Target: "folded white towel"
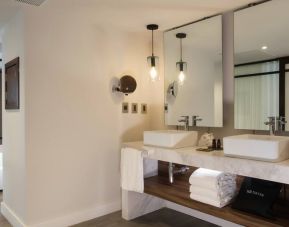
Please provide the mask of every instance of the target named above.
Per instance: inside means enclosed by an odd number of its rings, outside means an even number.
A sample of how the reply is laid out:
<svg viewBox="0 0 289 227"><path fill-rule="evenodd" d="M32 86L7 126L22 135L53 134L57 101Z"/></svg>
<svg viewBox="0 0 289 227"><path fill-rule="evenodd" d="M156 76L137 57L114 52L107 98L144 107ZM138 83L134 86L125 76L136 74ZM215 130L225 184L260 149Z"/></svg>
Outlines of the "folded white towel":
<svg viewBox="0 0 289 227"><path fill-rule="evenodd" d="M143 193L144 189L144 183L143 162L143 152L139 150L131 148L122 148L121 151L121 185L122 189L130 191L133 191Z"/></svg>
<svg viewBox="0 0 289 227"><path fill-rule="evenodd" d="M223 200L215 200L211 198L204 196L199 195L197 194L191 193L190 196L191 199L207 204L217 207L221 208L225 206L230 203L230 202L232 199L232 197L228 197Z"/></svg>
<svg viewBox="0 0 289 227"><path fill-rule="evenodd" d="M226 201L227 198L231 198L235 196L236 192L236 185L232 186L233 187L228 187L222 190L215 190L204 188L197 186L190 186L190 193L197 195L198 195L209 198L213 200L220 201Z"/></svg>
<svg viewBox="0 0 289 227"><path fill-rule="evenodd" d="M226 173L208 169L200 168L195 171L192 174L189 179L190 184L198 186L209 189L214 189L212 190L219 189L220 187L224 187L227 185L233 184L236 180L236 175L234 174Z"/></svg>

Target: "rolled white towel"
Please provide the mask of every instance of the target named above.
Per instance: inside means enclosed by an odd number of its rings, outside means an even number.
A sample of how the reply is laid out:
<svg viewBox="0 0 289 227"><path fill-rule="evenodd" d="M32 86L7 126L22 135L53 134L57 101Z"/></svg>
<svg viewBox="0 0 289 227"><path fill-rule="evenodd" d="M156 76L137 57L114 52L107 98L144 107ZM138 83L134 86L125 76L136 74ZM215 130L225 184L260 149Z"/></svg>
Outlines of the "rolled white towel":
<svg viewBox="0 0 289 227"><path fill-rule="evenodd" d="M234 174L226 173L208 169L200 168L193 172L189 179L190 184L193 185L199 186L204 188L213 189L217 189L224 186L232 184L236 181L236 175Z"/></svg>
<svg viewBox="0 0 289 227"><path fill-rule="evenodd" d="M207 197L192 193L191 192L190 197L191 199L207 204L217 207L221 208L229 204L231 201L233 197L227 197L226 199L222 200L217 200Z"/></svg>
<svg viewBox="0 0 289 227"><path fill-rule="evenodd" d="M204 188L197 186L192 186L191 184L190 189L190 193L198 195L209 198L213 200L220 201L226 201L227 198L231 198L235 196L236 194L236 185L232 186L233 187L228 187L222 190L215 190Z"/></svg>
<svg viewBox="0 0 289 227"><path fill-rule="evenodd" d="M226 190L226 188L229 188L234 186L235 184L236 186L236 179L231 179L229 180L225 180L217 182L217 184L214 183L212 184L208 182L203 181L201 182L197 181L191 182L192 187L193 186L197 186L197 187L201 186L201 187L213 190Z"/></svg>

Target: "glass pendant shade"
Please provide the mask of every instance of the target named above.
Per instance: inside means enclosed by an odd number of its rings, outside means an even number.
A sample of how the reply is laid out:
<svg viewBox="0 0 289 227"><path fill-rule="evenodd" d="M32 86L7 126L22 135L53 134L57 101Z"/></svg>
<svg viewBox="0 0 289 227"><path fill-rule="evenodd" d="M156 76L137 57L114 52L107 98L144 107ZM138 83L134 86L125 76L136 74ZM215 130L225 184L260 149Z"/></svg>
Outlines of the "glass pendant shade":
<svg viewBox="0 0 289 227"><path fill-rule="evenodd" d="M176 64L177 69L178 81L179 85L183 85L186 78L187 67L187 63L182 61L178 62Z"/></svg>
<svg viewBox="0 0 289 227"><path fill-rule="evenodd" d="M159 80L160 78L158 72L158 66L159 60L157 56L151 56L147 57L147 58L149 69L150 80L153 82Z"/></svg>
<svg viewBox="0 0 289 227"><path fill-rule="evenodd" d="M159 80L160 78L158 72L158 57L156 56L154 56L154 31L158 29L158 25L156 24L149 24L148 26L147 24L147 29L151 31L151 36L152 34L151 41L151 48L152 52L151 56L147 57L147 58L149 69L150 80L153 82Z"/></svg>
<svg viewBox="0 0 289 227"><path fill-rule="evenodd" d="M177 70L178 76L178 81L179 85L183 85L186 78L187 64L187 63L182 60L183 58L183 51L182 40L187 37L186 33L177 33L176 36L180 41L180 61L176 63Z"/></svg>

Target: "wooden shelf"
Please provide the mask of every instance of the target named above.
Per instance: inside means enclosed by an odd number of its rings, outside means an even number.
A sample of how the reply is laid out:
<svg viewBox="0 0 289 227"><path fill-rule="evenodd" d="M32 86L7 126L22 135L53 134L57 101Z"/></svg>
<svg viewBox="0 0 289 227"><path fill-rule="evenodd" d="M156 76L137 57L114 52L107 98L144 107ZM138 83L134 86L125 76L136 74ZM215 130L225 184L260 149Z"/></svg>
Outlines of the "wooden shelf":
<svg viewBox="0 0 289 227"><path fill-rule="evenodd" d="M219 208L198 202L190 199L189 194L189 186L188 179L184 181L184 178L189 178L186 176L177 176L173 185L168 182L167 176L163 176L159 175L161 176L156 176L145 179L144 192L151 195L179 204L183 206L197 210L201 212L233 222L244 226L257 227L285 226L289 226L289 204L283 201L277 204L276 208L278 208L278 213L280 216L275 220L271 220L267 219L254 215L232 209L229 205L223 208Z"/></svg>

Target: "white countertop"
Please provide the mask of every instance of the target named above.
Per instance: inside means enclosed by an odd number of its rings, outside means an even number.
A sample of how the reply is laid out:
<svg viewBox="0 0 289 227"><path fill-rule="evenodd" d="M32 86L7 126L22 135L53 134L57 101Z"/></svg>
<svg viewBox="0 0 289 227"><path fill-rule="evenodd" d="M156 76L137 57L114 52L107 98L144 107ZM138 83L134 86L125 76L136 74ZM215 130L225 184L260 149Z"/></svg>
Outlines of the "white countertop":
<svg viewBox="0 0 289 227"><path fill-rule="evenodd" d="M156 147L144 146L142 141L137 142L124 143L122 147L129 147L148 152L147 153L147 158L191 166L211 169L221 171L233 173L239 175L273 181L282 183L289 184L289 159L282 162L275 163L260 161L245 159L228 157L224 156L223 151L204 152L196 150L196 147L189 147L177 149L172 149Z"/></svg>

